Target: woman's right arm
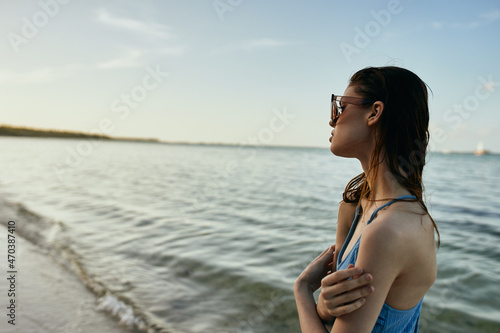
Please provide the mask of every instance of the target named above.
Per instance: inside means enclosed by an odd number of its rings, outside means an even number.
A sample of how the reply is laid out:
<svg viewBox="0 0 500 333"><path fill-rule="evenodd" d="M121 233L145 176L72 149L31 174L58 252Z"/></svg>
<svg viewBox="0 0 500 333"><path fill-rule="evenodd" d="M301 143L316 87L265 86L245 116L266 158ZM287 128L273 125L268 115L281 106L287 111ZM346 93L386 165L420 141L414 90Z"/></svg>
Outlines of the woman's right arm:
<svg viewBox="0 0 500 333"><path fill-rule="evenodd" d="M365 274L362 268L355 268L351 264L348 269L335 272L337 257L346 239L350 228L354 219L356 204L350 203L346 203L342 201L339 206L337 223L336 248L332 269L332 273L323 278L321 285L321 292L318 299L317 310L319 316L325 324L331 325L335 318L353 311L361 307L365 301L364 297L373 292L373 286L371 285L372 277L370 274Z"/></svg>
<svg viewBox="0 0 500 333"><path fill-rule="evenodd" d="M371 284L373 278L371 274L365 273L362 268L350 265L348 269L337 271L323 278L321 284L321 291L317 305L317 312L322 321L327 325L333 324L335 318L354 311L361 307L366 302L364 297L374 292L374 288Z"/></svg>

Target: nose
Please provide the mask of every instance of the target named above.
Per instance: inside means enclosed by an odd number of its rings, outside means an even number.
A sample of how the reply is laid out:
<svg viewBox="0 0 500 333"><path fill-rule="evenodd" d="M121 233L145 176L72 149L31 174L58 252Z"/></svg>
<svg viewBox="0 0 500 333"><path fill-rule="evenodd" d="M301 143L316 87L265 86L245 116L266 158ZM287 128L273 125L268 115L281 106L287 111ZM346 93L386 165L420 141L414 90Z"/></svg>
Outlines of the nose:
<svg viewBox="0 0 500 333"><path fill-rule="evenodd" d="M334 121L330 119L329 124L332 128L334 128L336 124L336 120L334 123Z"/></svg>

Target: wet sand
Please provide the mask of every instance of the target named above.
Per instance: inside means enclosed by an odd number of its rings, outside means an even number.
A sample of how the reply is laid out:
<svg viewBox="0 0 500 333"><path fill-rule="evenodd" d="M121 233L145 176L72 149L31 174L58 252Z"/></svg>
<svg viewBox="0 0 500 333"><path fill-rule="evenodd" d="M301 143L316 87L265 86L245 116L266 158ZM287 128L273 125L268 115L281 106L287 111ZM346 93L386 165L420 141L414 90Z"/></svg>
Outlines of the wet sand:
<svg viewBox="0 0 500 333"><path fill-rule="evenodd" d="M106 314L96 309L97 303L96 296L86 289L79 279L41 249L15 233L16 239L16 259L15 308L15 325L9 324L8 307L11 298L6 294L10 287L7 258L7 229L2 222L0 226L0 274L0 331L5 333L16 332L22 333L91 332L99 333L104 332L108 333L129 332L127 328L120 325L117 321ZM1 216L2 219L14 219L9 216Z"/></svg>

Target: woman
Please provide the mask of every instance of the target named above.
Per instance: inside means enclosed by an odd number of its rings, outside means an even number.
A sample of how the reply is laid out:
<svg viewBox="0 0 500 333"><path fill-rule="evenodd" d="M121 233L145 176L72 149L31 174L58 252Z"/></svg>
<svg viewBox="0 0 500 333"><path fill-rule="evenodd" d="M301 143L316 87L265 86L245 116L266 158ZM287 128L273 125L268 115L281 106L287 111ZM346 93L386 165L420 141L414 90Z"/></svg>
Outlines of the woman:
<svg viewBox="0 0 500 333"><path fill-rule="evenodd" d="M330 150L334 155L357 158L365 171L352 179L346 187L339 210L336 242L338 251L334 252L334 246L327 249L303 271L294 284L294 290L302 332L327 332L325 325L333 322L332 332L417 332L421 306L424 295L434 282L437 272L434 232L438 228L428 213L422 197L423 188L422 175L429 136L428 127L429 117L426 84L412 72L398 67L371 67L360 70L352 76L343 97L332 95L331 127L333 127ZM312 293L321 286L321 292L316 305ZM328 275L333 260L337 271Z"/></svg>

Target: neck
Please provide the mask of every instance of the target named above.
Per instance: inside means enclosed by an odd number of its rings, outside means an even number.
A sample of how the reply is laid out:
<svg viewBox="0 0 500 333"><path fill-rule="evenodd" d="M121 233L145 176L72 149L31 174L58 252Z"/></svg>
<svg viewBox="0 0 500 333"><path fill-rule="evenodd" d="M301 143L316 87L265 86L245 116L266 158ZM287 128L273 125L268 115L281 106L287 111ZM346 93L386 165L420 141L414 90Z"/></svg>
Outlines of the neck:
<svg viewBox="0 0 500 333"><path fill-rule="evenodd" d="M381 200L406 195L410 195L411 193L398 183L394 175L390 170L389 166L385 158L378 166L377 172L374 176L368 178L368 184L372 193L372 200ZM365 175L368 175L370 163L370 156L366 156L366 158L360 159ZM383 150L379 156L379 162L383 155ZM371 173L375 172L372 169Z"/></svg>

